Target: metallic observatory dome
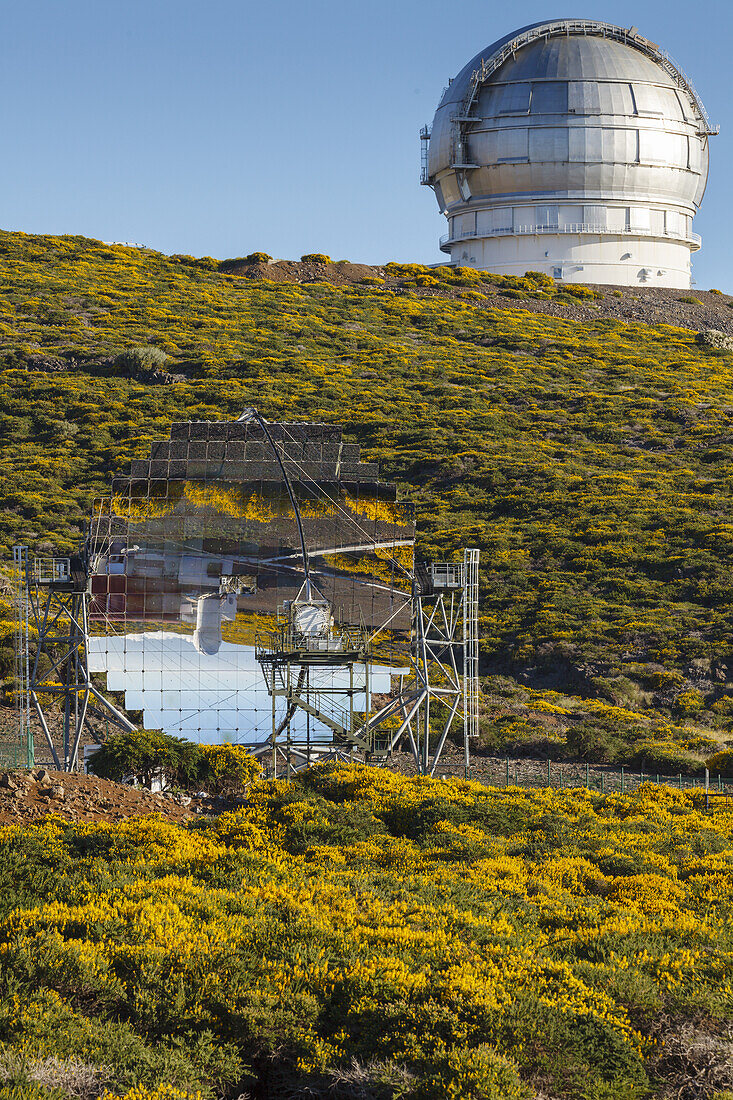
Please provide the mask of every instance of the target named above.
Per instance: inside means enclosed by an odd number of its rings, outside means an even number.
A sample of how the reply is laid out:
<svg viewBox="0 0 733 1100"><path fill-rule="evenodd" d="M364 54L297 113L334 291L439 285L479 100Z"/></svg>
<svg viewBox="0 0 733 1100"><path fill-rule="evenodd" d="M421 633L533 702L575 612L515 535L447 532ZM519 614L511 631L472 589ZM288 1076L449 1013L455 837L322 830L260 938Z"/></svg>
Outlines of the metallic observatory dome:
<svg viewBox="0 0 733 1100"><path fill-rule="evenodd" d="M660 48L632 30L593 21L557 20L523 28L490 46L470 61L444 91L431 128L423 129L423 182L432 187L449 224L449 234L439 242L454 263L511 275L537 269L564 281L687 287L690 283L690 253L701 246L690 224L704 194L708 171L708 137L715 132L691 83Z"/></svg>

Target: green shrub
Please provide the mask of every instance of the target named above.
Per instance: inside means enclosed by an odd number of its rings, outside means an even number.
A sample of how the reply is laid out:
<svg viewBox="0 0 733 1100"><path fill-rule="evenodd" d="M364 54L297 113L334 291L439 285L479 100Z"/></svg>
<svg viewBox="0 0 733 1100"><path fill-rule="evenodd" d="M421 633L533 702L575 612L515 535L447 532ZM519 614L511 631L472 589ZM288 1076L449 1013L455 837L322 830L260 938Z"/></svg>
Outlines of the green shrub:
<svg viewBox="0 0 733 1100"><path fill-rule="evenodd" d="M245 262L253 264L265 264L273 258L265 252L254 252L245 256Z"/></svg>
<svg viewBox="0 0 733 1100"><path fill-rule="evenodd" d="M115 365L130 371L131 375L135 376L139 373L146 374L162 368L168 360L167 354L158 347L150 345L141 345L125 350L115 358Z"/></svg>
<svg viewBox="0 0 733 1100"><path fill-rule="evenodd" d="M406 277L431 274L432 269L425 265L419 264L400 264L395 262L391 262L386 265L385 270L387 274L393 277Z"/></svg>
<svg viewBox="0 0 733 1100"><path fill-rule="evenodd" d="M197 783L210 794L226 798L242 795L250 783L259 775L261 768L259 761L240 746L227 744L223 745L200 745L197 772Z"/></svg>
<svg viewBox="0 0 733 1100"><path fill-rule="evenodd" d="M627 759L629 750L627 740L621 727L611 720L587 718L570 726L566 733L566 741L569 752L589 762L602 763L621 763Z"/></svg>
<svg viewBox="0 0 733 1100"><path fill-rule="evenodd" d="M415 1100L445 1100L452 1097L468 1100L530 1100L535 1092L522 1082L515 1064L488 1045L476 1047L454 1047L432 1058L425 1068L425 1074L414 1094Z"/></svg>
<svg viewBox="0 0 733 1100"><path fill-rule="evenodd" d="M551 276L541 272L530 270L525 272L524 279L530 281L538 287L541 287L549 290L554 288L555 282Z"/></svg>
<svg viewBox="0 0 733 1100"><path fill-rule="evenodd" d="M733 749L727 749L718 752L709 757L706 763L710 773L716 775L733 776Z"/></svg>
<svg viewBox="0 0 733 1100"><path fill-rule="evenodd" d="M678 299L679 302L688 304L703 305L702 301L698 298L691 296L683 296Z"/></svg>
<svg viewBox="0 0 733 1100"><path fill-rule="evenodd" d="M588 286L577 284L566 283L562 285L562 291L566 294L578 299L590 299L598 297L598 293Z"/></svg>
<svg viewBox="0 0 733 1100"><path fill-rule="evenodd" d="M200 757L200 746L156 730L138 730L133 732L125 731L111 736L90 759L89 768L93 773L103 778L120 781L131 776L149 787L156 775L161 775L167 783L190 784L197 774Z"/></svg>
<svg viewBox="0 0 733 1100"><path fill-rule="evenodd" d="M309 254L305 254L301 256L301 262L315 264L329 264L332 262L330 257L328 255L319 253L313 253Z"/></svg>
<svg viewBox="0 0 733 1100"><path fill-rule="evenodd" d="M698 714L704 709L705 703L704 696L698 691L694 689L689 689L675 696L675 708L680 715L687 716Z"/></svg>
<svg viewBox="0 0 733 1100"><path fill-rule="evenodd" d="M170 257L171 260L188 267L197 268L204 271L216 271L219 267L219 261L210 256L200 257L196 257L186 254L175 254Z"/></svg>
<svg viewBox="0 0 733 1100"><path fill-rule="evenodd" d="M702 760L672 741L656 741L648 739L639 741L634 747L634 752L630 762L641 767L647 772L656 772L667 775L695 775L700 773L703 766Z"/></svg>

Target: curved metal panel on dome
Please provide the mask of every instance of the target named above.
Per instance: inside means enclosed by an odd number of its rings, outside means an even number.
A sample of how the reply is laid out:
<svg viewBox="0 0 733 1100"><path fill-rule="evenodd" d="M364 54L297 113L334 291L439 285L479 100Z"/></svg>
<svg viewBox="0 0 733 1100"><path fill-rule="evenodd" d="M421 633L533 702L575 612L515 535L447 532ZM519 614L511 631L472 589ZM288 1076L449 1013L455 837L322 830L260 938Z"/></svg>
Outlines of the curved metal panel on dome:
<svg viewBox="0 0 733 1100"><path fill-rule="evenodd" d="M701 102L687 77L657 46L635 32L593 21L559 20L532 25L505 37L471 60L445 90L434 119L422 179L433 187L451 228L443 247L453 262L519 275L528 267L578 281L689 286L689 255L700 243L691 230L691 220L704 194L708 170L708 136L713 132ZM558 241L547 240L554 226Z"/></svg>

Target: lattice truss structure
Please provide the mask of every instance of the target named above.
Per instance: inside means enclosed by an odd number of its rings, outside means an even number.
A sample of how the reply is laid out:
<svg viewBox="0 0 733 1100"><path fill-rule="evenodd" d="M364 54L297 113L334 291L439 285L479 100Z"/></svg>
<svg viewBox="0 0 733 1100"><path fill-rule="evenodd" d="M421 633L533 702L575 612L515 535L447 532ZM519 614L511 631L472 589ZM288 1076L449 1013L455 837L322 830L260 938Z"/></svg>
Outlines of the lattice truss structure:
<svg viewBox="0 0 733 1100"><path fill-rule="evenodd" d="M97 504L78 566L84 577L46 588L47 607L35 586L36 622L46 622L63 595L56 622L69 624L65 655L56 665L65 718L64 765L75 767L87 705L107 706L110 716L201 743L239 743L288 771L327 754L376 760L403 741L411 742L419 770L434 771L452 721L462 719L468 767L468 740L476 725L477 644L474 620L467 620L469 572L464 561L455 566L450 587L437 588L415 572L413 508L397 501L395 485L380 480L377 464L361 461L359 446L344 443L339 427L323 424L267 423L251 409L239 421L174 423L169 440L152 443L148 458L133 462L128 476L115 479L109 496ZM39 695L31 668L26 702ZM436 742L435 707L439 702L442 716ZM53 740L45 717L39 714L50 745ZM117 695L111 704L97 685Z"/></svg>

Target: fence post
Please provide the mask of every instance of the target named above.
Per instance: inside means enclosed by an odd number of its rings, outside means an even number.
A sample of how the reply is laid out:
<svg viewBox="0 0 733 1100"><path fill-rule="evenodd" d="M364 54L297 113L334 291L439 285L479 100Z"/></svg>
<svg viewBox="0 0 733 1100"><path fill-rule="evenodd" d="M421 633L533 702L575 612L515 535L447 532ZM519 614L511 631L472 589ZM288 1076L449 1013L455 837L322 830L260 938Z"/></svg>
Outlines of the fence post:
<svg viewBox="0 0 733 1100"><path fill-rule="evenodd" d="M505 785L507 788L510 784L510 765L509 758L506 758L506 778Z"/></svg>
<svg viewBox="0 0 733 1100"><path fill-rule="evenodd" d="M548 757L547 764L547 786L550 787L551 785L551 777L550 760Z"/></svg>
<svg viewBox="0 0 733 1100"><path fill-rule="evenodd" d="M585 786L589 789L589 765L587 761L586 760L585 768L586 778L585 782Z"/></svg>
<svg viewBox="0 0 733 1100"><path fill-rule="evenodd" d="M625 780L624 767L622 764L621 769L621 792L623 796L625 789Z"/></svg>
<svg viewBox="0 0 733 1100"><path fill-rule="evenodd" d="M657 773L655 777L655 781L656 785L659 785L660 779L659 773Z"/></svg>
<svg viewBox="0 0 733 1100"><path fill-rule="evenodd" d="M519 788L518 767L518 763L519 762L515 761L514 768L514 785Z"/></svg>
<svg viewBox="0 0 733 1100"><path fill-rule="evenodd" d="M706 811L709 807L709 770L706 766L705 771L705 801Z"/></svg>
<svg viewBox="0 0 733 1100"><path fill-rule="evenodd" d="M563 766L564 765L560 764L560 771L559 786L561 790L564 788L564 777Z"/></svg>
<svg viewBox="0 0 733 1100"><path fill-rule="evenodd" d="M678 785L680 790L682 790L682 773L679 773L678 780Z"/></svg>
<svg viewBox="0 0 733 1100"><path fill-rule="evenodd" d="M601 793L604 793L605 788L604 783L604 774L602 771L600 778L600 787Z"/></svg>

